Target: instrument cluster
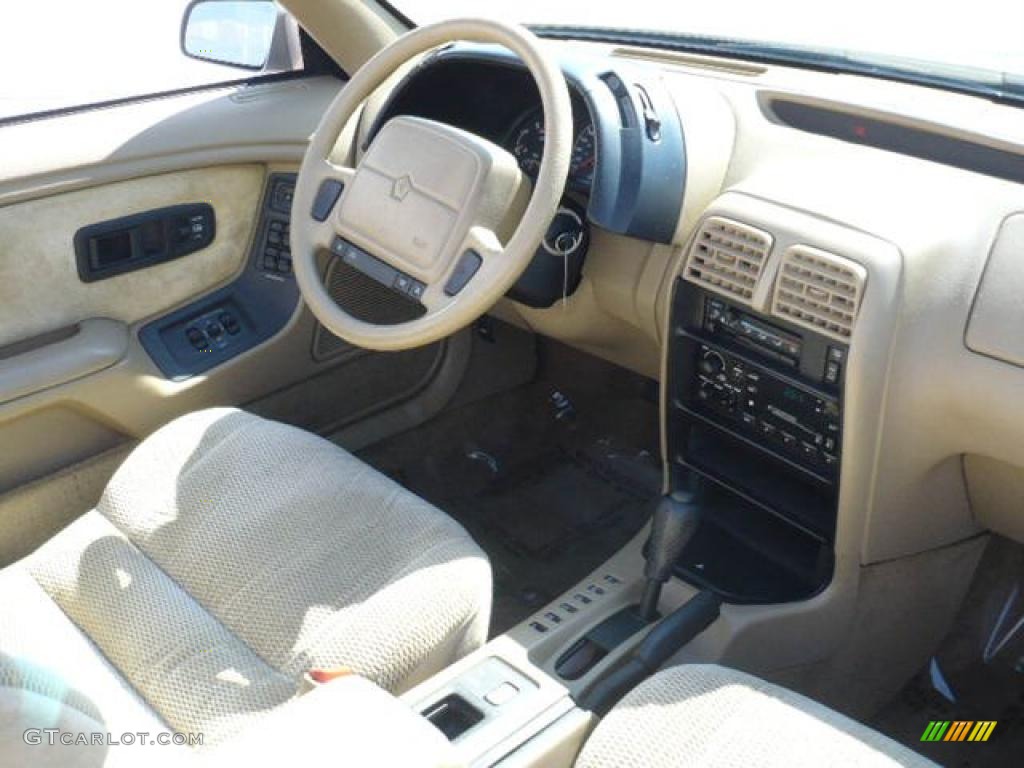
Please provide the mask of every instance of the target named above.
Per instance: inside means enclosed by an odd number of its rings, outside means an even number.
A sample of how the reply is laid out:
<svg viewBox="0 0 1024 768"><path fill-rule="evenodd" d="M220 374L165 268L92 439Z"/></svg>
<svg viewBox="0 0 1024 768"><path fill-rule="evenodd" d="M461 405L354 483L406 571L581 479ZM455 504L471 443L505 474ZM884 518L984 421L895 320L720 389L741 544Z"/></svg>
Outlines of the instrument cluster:
<svg viewBox="0 0 1024 768"><path fill-rule="evenodd" d="M545 136L543 112L539 107L529 111L516 123L509 135L508 146L517 159L522 171L534 179L539 170L544 147ZM569 186L580 191L587 191L591 187L597 159L595 128L588 116L584 115L582 120L576 115L577 122L568 181Z"/></svg>

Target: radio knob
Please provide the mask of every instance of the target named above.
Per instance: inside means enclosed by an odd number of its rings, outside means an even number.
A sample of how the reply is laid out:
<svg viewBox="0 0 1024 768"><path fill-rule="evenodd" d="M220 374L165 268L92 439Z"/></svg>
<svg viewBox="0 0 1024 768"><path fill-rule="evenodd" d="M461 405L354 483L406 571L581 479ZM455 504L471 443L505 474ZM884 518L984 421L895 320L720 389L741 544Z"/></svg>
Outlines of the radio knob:
<svg viewBox="0 0 1024 768"><path fill-rule="evenodd" d="M725 367L725 360L719 353L712 351L708 351L701 359L698 364L699 371L708 376L715 376L723 371Z"/></svg>

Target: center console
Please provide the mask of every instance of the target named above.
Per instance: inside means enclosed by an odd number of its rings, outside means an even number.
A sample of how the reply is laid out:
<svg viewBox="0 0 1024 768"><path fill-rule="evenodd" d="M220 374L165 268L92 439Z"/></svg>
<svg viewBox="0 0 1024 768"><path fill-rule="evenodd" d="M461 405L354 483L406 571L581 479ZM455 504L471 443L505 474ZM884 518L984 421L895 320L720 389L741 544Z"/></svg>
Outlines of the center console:
<svg viewBox="0 0 1024 768"><path fill-rule="evenodd" d="M708 289L679 278L673 294L666 388L666 430L671 489L701 486L702 525L676 565L676 575L733 603L785 602L807 598L823 588L831 578L841 460L843 380L848 347L831 336L763 314Z"/></svg>

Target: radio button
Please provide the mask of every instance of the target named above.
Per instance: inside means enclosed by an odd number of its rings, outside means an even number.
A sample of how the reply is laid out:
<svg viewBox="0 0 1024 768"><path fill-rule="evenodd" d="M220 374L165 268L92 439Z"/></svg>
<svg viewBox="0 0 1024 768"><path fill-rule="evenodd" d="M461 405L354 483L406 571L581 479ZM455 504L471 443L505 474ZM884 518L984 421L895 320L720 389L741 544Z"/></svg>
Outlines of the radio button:
<svg viewBox="0 0 1024 768"><path fill-rule="evenodd" d="M840 378L841 370L840 364L831 360L826 363L824 379L826 383L833 384L833 385L838 384Z"/></svg>

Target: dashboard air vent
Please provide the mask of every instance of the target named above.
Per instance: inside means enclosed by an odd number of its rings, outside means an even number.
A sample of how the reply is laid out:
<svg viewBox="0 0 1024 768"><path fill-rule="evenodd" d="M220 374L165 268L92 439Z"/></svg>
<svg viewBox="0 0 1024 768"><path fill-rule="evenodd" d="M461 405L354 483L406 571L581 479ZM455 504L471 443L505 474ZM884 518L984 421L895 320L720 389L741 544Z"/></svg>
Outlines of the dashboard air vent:
<svg viewBox="0 0 1024 768"><path fill-rule="evenodd" d="M806 246L796 245L787 249L783 255L773 299L773 314L794 323L846 342L851 338L866 279L866 271L863 267L840 256Z"/></svg>
<svg viewBox="0 0 1024 768"><path fill-rule="evenodd" d="M684 274L688 280L724 294L741 299L749 305L773 242L772 236L766 232L726 218L713 216L705 219L691 247Z"/></svg>

